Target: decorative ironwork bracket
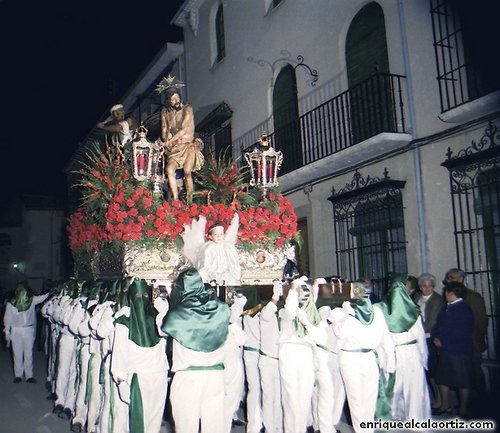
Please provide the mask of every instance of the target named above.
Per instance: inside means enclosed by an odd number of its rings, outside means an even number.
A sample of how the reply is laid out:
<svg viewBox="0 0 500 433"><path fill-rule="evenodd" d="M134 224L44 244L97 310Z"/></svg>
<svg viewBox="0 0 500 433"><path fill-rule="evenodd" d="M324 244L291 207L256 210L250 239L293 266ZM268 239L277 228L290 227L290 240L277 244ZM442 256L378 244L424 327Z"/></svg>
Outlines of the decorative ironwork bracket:
<svg viewBox="0 0 500 433"><path fill-rule="evenodd" d="M490 119L483 135L478 142L472 140L471 145L464 149L459 150L455 156L452 151L449 146L446 154L447 160L440 164L450 170L454 168L467 165L491 158L497 158L500 154L500 130Z"/></svg>
<svg viewBox="0 0 500 433"><path fill-rule="evenodd" d="M332 187L332 195L327 199L333 202L337 202L347 200L365 195L376 191L389 190L398 190L404 188L406 181L394 180L390 178L387 168L384 168L383 178L373 177L368 176L364 179L357 169L354 174L351 182L337 192L336 192L334 187Z"/></svg>
<svg viewBox="0 0 500 433"><path fill-rule="evenodd" d="M292 59L292 54L287 50L280 50L281 57L273 61L272 63L266 60L262 59L255 59L252 57L248 57L247 61L251 63L255 63L261 67L268 66L271 70L273 77L275 71L278 64L283 63L288 63L292 64L295 70L300 67L305 70L310 77L308 81L311 86L314 87L319 78L318 70L312 68L308 65L304 63L304 56L300 55L297 56L296 59Z"/></svg>

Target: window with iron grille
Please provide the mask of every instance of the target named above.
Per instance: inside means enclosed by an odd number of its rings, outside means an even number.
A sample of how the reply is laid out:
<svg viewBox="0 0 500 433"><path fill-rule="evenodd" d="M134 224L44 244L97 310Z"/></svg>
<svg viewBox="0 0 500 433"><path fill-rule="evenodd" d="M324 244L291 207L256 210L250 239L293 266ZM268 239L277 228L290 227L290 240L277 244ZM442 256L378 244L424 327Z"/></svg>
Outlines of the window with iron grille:
<svg viewBox="0 0 500 433"><path fill-rule="evenodd" d="M223 7L222 3L218 8L216 15L215 22L216 43L217 51L216 62L220 62L225 56L225 41L224 24Z"/></svg>
<svg viewBox="0 0 500 433"><path fill-rule="evenodd" d="M491 10L492 6L482 7L474 2L462 0L430 0L434 46L437 73L442 113L478 98L500 88L499 74L492 64L492 54L497 48L493 41L498 40L498 35L493 33L492 28L496 27L496 22L491 29L489 23L498 15Z"/></svg>
<svg viewBox="0 0 500 433"><path fill-rule="evenodd" d="M206 158L214 157L216 160L220 157L226 157L228 158L232 156L232 145L231 120L233 113L231 109L227 103L222 102L217 105L197 123L196 130L200 137L204 143L204 148L203 152Z"/></svg>
<svg viewBox="0 0 500 433"><path fill-rule="evenodd" d="M500 131L497 126L489 122L484 134L478 142L473 141L471 146L461 150L456 155L448 148L447 160L441 164L449 170L450 185L457 266L466 272L468 286L482 295L490 321L487 338L487 358L498 360L499 346L500 304L500 140Z"/></svg>
<svg viewBox="0 0 500 433"><path fill-rule="evenodd" d="M354 174L353 180L338 192L332 189L332 196L328 199L333 203L334 213L334 229L337 270L342 277L354 280L367 277L373 281L376 294L381 297L387 291L388 277L391 272L407 272L406 241L405 237L402 192L406 181L391 180L386 169L383 178L372 178L368 176L365 180L357 170Z"/></svg>
<svg viewBox="0 0 500 433"><path fill-rule="evenodd" d="M225 158L232 158L232 147L231 122L226 122L210 132L200 132L200 136L204 143L204 149L203 153L206 158L212 158L218 159L222 157Z"/></svg>

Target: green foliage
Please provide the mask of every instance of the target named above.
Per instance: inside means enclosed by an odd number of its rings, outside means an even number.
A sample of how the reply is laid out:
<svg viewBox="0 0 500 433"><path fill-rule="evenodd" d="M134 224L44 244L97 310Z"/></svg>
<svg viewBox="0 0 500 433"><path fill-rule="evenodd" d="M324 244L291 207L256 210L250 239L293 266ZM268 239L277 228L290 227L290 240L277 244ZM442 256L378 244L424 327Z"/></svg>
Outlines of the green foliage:
<svg viewBox="0 0 500 433"><path fill-rule="evenodd" d="M216 159L215 157L207 158L204 165L200 171L196 173L194 180L202 191L194 194L194 199L201 202L202 200L209 204L212 202L221 203L227 206L237 202L243 205L253 205L257 203L255 197L247 192L249 186L246 181L250 170L246 167L238 168L236 162L223 155ZM206 197L204 201L202 197Z"/></svg>

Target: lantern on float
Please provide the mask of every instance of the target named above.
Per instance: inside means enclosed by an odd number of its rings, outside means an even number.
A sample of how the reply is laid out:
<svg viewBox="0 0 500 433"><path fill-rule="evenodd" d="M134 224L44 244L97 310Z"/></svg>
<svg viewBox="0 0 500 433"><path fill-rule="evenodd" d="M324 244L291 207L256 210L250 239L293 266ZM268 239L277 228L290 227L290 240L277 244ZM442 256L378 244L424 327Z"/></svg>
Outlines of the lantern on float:
<svg viewBox="0 0 500 433"><path fill-rule="evenodd" d="M138 137L132 142L133 158L133 172L134 178L138 181L152 180L154 192L157 189L161 190L161 186L163 183L163 173L159 173L162 168L162 148L156 143L150 142L146 137L148 130L142 123L136 131Z"/></svg>
<svg viewBox="0 0 500 433"><path fill-rule="evenodd" d="M279 185L278 178L278 172L283 160L283 154L281 151L277 151L270 145L268 136L264 133L252 151L245 153L245 158L251 174L250 186L256 186L262 193L265 198L269 189L273 189Z"/></svg>

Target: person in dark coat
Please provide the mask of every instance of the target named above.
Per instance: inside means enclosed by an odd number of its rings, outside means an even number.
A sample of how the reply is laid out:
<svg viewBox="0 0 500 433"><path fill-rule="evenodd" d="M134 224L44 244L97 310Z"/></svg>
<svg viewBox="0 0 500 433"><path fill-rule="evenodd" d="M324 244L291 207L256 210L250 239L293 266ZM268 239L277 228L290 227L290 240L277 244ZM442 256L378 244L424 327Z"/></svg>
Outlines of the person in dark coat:
<svg viewBox="0 0 500 433"><path fill-rule="evenodd" d="M462 283L452 282L445 286L444 293L447 304L440 312L431 334L433 342L440 352L436 373L436 379L441 395L441 406L433 410L433 415L439 415L445 413L452 413L449 401L449 388L458 388L460 404L459 413L461 417L467 417L470 392L474 383L473 364L473 353L474 349L473 342L474 318L472 310L464 300L467 288Z"/></svg>

